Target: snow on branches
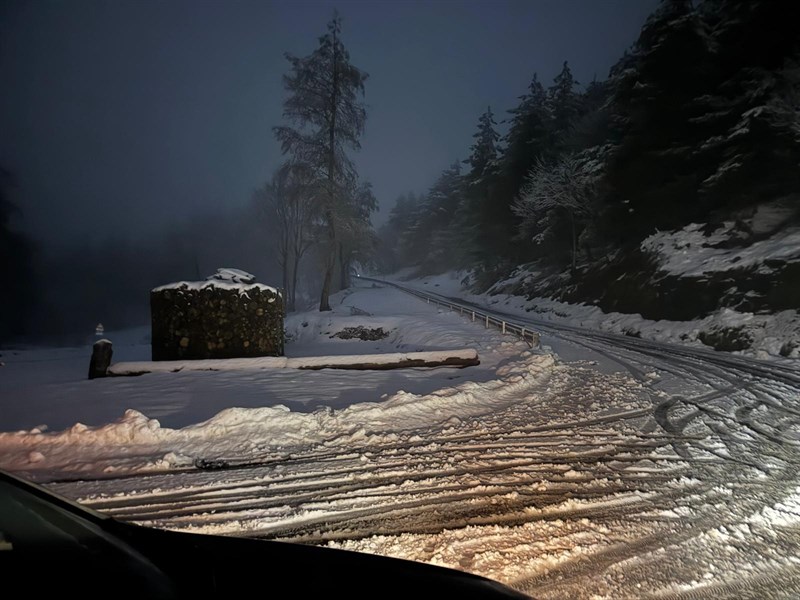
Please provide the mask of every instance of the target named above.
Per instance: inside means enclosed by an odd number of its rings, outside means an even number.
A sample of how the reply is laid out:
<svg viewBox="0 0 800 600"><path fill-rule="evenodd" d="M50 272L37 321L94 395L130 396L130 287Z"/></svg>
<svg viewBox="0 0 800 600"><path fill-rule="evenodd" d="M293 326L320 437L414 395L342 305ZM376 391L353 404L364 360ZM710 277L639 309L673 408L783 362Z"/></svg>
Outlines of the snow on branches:
<svg viewBox="0 0 800 600"><path fill-rule="evenodd" d="M540 160L533 167L519 197L511 208L517 216L521 217L520 235L536 244L540 244L551 238L556 237L556 229L565 217L569 222L572 245L571 255L573 268L575 267L579 229L595 214L598 176L591 162L578 155L565 155L552 162Z"/></svg>

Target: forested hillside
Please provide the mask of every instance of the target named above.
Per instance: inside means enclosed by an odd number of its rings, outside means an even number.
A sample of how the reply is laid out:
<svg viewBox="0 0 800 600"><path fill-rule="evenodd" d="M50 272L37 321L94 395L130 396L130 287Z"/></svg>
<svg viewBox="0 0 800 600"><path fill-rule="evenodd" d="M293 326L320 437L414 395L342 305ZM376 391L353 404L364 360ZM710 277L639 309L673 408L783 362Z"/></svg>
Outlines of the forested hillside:
<svg viewBox="0 0 800 600"><path fill-rule="evenodd" d="M800 12L796 3L724 0L664 0L644 24L637 40L612 68L606 81L576 82L567 62L549 86L535 74L517 106L507 111L504 136L498 133L499 114L490 108L479 117L468 159L448 166L425 196L406 195L398 200L382 233L381 268L387 271L414 265L421 275L462 268L471 272L473 290L482 291L522 269L533 275L514 278L514 292L596 304L605 310L638 312L650 318L691 319L724 306L750 310L779 310L800 307L800 245L792 231L800 222ZM669 263L674 254L692 255L690 270ZM718 260L708 269L702 269L703 250L713 249ZM753 246L760 260L741 257Z"/></svg>

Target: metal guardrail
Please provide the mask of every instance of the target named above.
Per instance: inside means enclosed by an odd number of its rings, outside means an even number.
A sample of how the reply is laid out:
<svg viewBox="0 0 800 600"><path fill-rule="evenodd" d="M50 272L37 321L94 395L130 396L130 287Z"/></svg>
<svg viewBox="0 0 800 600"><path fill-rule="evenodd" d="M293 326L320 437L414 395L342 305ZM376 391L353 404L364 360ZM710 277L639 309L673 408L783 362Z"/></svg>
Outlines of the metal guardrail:
<svg viewBox="0 0 800 600"><path fill-rule="evenodd" d="M478 322L484 324L485 328L495 327L504 334L514 335L527 343L532 347L540 347L540 334L529 327L500 318L470 305L460 304L429 293L399 285L393 282L359 275L360 279L394 287L399 290L424 300L429 304L433 304L440 307L445 307L454 312L459 312L462 316L470 318L472 322Z"/></svg>

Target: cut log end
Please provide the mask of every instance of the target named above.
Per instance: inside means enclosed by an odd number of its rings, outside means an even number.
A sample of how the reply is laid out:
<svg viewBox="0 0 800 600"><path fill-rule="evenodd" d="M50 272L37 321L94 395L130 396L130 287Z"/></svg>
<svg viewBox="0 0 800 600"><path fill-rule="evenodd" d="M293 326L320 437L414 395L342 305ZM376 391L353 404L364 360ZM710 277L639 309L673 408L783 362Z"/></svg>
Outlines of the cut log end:
<svg viewBox="0 0 800 600"><path fill-rule="evenodd" d="M91 379L106 377L112 360L113 352L112 343L108 340L103 339L94 343L89 369L88 378Z"/></svg>

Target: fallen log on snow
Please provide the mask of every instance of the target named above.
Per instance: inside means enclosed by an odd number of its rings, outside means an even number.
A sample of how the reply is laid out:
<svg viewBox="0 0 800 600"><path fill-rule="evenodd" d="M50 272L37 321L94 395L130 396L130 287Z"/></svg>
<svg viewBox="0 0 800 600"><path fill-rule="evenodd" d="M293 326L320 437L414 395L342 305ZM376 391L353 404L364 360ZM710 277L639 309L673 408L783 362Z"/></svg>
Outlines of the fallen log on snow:
<svg viewBox="0 0 800 600"><path fill-rule="evenodd" d="M302 365L293 368L318 370L328 368L339 369L364 370L381 370L420 367L456 367L461 368L481 364L475 349L451 351L361 355L314 357L315 362ZM304 359L288 359L292 360L306 360Z"/></svg>
<svg viewBox="0 0 800 600"><path fill-rule="evenodd" d="M269 357L203 360L122 362L110 366L107 372L108 376L131 376L157 372L214 371L260 370L289 368L307 370L334 369L367 370L379 370L424 367L451 367L462 368L480 364L477 352L473 349L456 350L355 355L304 357L293 358L281 357Z"/></svg>

